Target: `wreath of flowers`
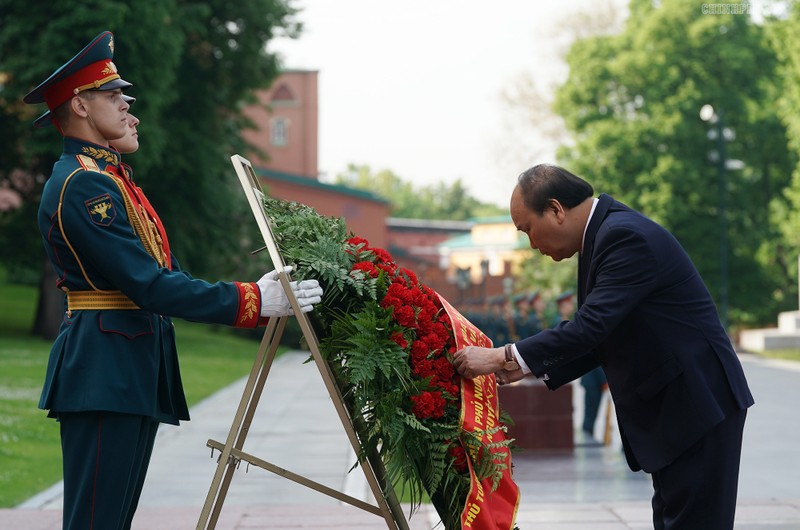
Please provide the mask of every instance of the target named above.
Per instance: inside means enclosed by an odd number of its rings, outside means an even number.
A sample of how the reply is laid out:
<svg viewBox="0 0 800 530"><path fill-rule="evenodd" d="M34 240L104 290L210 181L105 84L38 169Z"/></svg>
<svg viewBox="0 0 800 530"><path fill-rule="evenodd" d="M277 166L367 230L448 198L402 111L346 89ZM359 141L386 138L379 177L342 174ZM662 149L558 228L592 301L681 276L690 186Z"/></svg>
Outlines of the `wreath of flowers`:
<svg viewBox="0 0 800 530"><path fill-rule="evenodd" d="M468 457L479 479L492 477L495 487L507 465L495 460L476 434L460 429L460 377L451 365L456 343L451 324L436 293L420 282L413 272L397 265L387 250L370 247L369 242L348 232L342 219L322 217L308 206L265 197L265 206L270 215L274 237L286 262L296 265L296 279L317 278L324 289L323 301L309 314L319 340L320 351L330 366L352 419L362 446L361 459L377 453L385 465L388 481L405 500L410 500L413 510L430 498L447 530L460 528L460 518L470 487ZM510 419L502 415L500 423L510 423Z"/></svg>

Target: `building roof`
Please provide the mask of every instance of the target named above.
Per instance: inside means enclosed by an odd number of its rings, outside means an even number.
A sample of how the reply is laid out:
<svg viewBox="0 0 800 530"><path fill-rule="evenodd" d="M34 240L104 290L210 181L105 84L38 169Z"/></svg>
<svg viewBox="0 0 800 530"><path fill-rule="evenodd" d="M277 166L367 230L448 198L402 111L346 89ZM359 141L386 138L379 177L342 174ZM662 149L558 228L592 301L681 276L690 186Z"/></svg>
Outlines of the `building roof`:
<svg viewBox="0 0 800 530"><path fill-rule="evenodd" d="M474 224L509 224L513 222L511 217L509 213L509 215L504 215L488 217L484 217L472 218L471 221Z"/></svg>
<svg viewBox="0 0 800 530"><path fill-rule="evenodd" d="M287 182L300 186L321 189L331 192L360 198L361 199L378 203L389 204L390 201L374 193L341 185L323 183L318 181L316 177L296 175L264 168L254 168L255 173L260 177Z"/></svg>
<svg viewBox="0 0 800 530"><path fill-rule="evenodd" d="M519 236L514 244L510 244L506 242L492 243L476 243L471 233L453 237L439 244L438 248L442 250L453 251L477 248L486 249L486 248L509 249L514 249L525 248L527 245L527 236L524 234L519 234Z"/></svg>
<svg viewBox="0 0 800 530"><path fill-rule="evenodd" d="M475 222L471 221L438 220L426 219L402 218L391 217L386 220L387 227L397 230L434 231L440 232L444 231L453 232L468 232Z"/></svg>

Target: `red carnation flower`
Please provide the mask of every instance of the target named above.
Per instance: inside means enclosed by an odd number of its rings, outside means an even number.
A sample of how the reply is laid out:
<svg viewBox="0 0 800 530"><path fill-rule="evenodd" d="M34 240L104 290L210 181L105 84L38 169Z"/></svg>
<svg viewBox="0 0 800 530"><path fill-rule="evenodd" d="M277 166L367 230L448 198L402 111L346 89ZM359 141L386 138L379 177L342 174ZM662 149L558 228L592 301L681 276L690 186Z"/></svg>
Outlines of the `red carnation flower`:
<svg viewBox="0 0 800 530"><path fill-rule="evenodd" d="M467 471L468 467L467 458L467 454L465 450L460 444L454 444L450 446L448 451L454 461L454 465L457 470L461 472Z"/></svg>
<svg viewBox="0 0 800 530"><path fill-rule="evenodd" d="M390 339L399 345L403 349L407 348L408 343L404 336L402 332L395 332L391 334Z"/></svg>
<svg viewBox="0 0 800 530"><path fill-rule="evenodd" d="M460 398L460 392L459 385L455 383L451 382L446 382L442 381L439 385L443 391L448 393L453 396L453 400L458 401Z"/></svg>
<svg viewBox="0 0 800 530"><path fill-rule="evenodd" d="M440 357L433 361L433 369L437 375L437 377L443 380L451 380L455 373L453 367L451 363L448 359L444 357Z"/></svg>
<svg viewBox="0 0 800 530"><path fill-rule="evenodd" d="M434 364L431 360L423 359L422 360L415 362L413 366L413 373L417 374L423 379L430 377L436 377L437 375Z"/></svg>
<svg viewBox="0 0 800 530"><path fill-rule="evenodd" d="M415 314L413 308L406 306L394 306L394 317L397 322L401 325L407 327L414 327L415 323Z"/></svg>
<svg viewBox="0 0 800 530"><path fill-rule="evenodd" d="M385 299L387 298L397 299L401 303L410 304L412 300L405 286L395 281L389 285ZM391 304L396 306L396 303Z"/></svg>
<svg viewBox="0 0 800 530"><path fill-rule="evenodd" d="M411 352L413 362L418 362L419 360L426 359L430 351L426 343L420 340L412 341Z"/></svg>
<svg viewBox="0 0 800 530"><path fill-rule="evenodd" d="M386 272L389 276L393 276L396 270L396 265L383 263L376 263L376 267Z"/></svg>
<svg viewBox="0 0 800 530"><path fill-rule="evenodd" d="M372 251L375 255L378 261L386 263L390 263L394 264L391 256L388 252L383 249L377 248L373 248ZM395 264L395 269L397 268Z"/></svg>
<svg viewBox="0 0 800 530"><path fill-rule="evenodd" d="M399 268L399 272L407 277L409 282L413 285L417 285L419 283L416 274L412 271L408 269L404 268Z"/></svg>
<svg viewBox="0 0 800 530"><path fill-rule="evenodd" d="M351 270L358 270L363 272L369 276L373 278L377 277L379 273L374 264L366 261L362 261L354 264Z"/></svg>
<svg viewBox="0 0 800 530"><path fill-rule="evenodd" d="M434 333L430 333L420 338L428 345L428 348L432 351L441 351L445 346L446 342L441 337Z"/></svg>
<svg viewBox="0 0 800 530"><path fill-rule="evenodd" d="M368 241L365 239L355 236L346 240L347 243L353 246L359 247L357 246L361 245L365 248L369 248L368 245Z"/></svg>
<svg viewBox="0 0 800 530"><path fill-rule="evenodd" d="M442 417L444 414L445 401L440 392L436 391L434 392L424 392L416 396L411 396L412 404L412 413L420 419L432 418L435 419Z"/></svg>

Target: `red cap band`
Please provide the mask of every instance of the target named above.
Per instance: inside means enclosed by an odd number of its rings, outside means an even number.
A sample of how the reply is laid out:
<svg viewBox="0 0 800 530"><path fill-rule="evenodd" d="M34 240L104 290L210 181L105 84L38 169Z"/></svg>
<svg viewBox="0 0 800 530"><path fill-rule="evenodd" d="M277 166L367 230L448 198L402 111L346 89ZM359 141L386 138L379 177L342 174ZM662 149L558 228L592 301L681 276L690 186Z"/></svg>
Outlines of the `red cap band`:
<svg viewBox="0 0 800 530"><path fill-rule="evenodd" d="M110 81L121 78L118 73L116 67L111 60L105 59L88 65L65 79L54 84L44 95L45 102L50 110L53 110L80 92L91 89L97 89Z"/></svg>

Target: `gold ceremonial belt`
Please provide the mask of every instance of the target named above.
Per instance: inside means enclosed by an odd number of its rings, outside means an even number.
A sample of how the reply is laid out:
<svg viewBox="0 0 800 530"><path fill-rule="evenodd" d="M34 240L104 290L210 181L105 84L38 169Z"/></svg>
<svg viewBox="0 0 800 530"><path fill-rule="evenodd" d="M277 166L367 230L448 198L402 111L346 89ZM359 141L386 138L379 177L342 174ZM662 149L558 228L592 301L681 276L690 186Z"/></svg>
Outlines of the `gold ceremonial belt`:
<svg viewBox="0 0 800 530"><path fill-rule="evenodd" d="M114 309L140 309L137 305L124 294L120 291L69 291L67 294L67 300L68 312L75 310L91 310Z"/></svg>

